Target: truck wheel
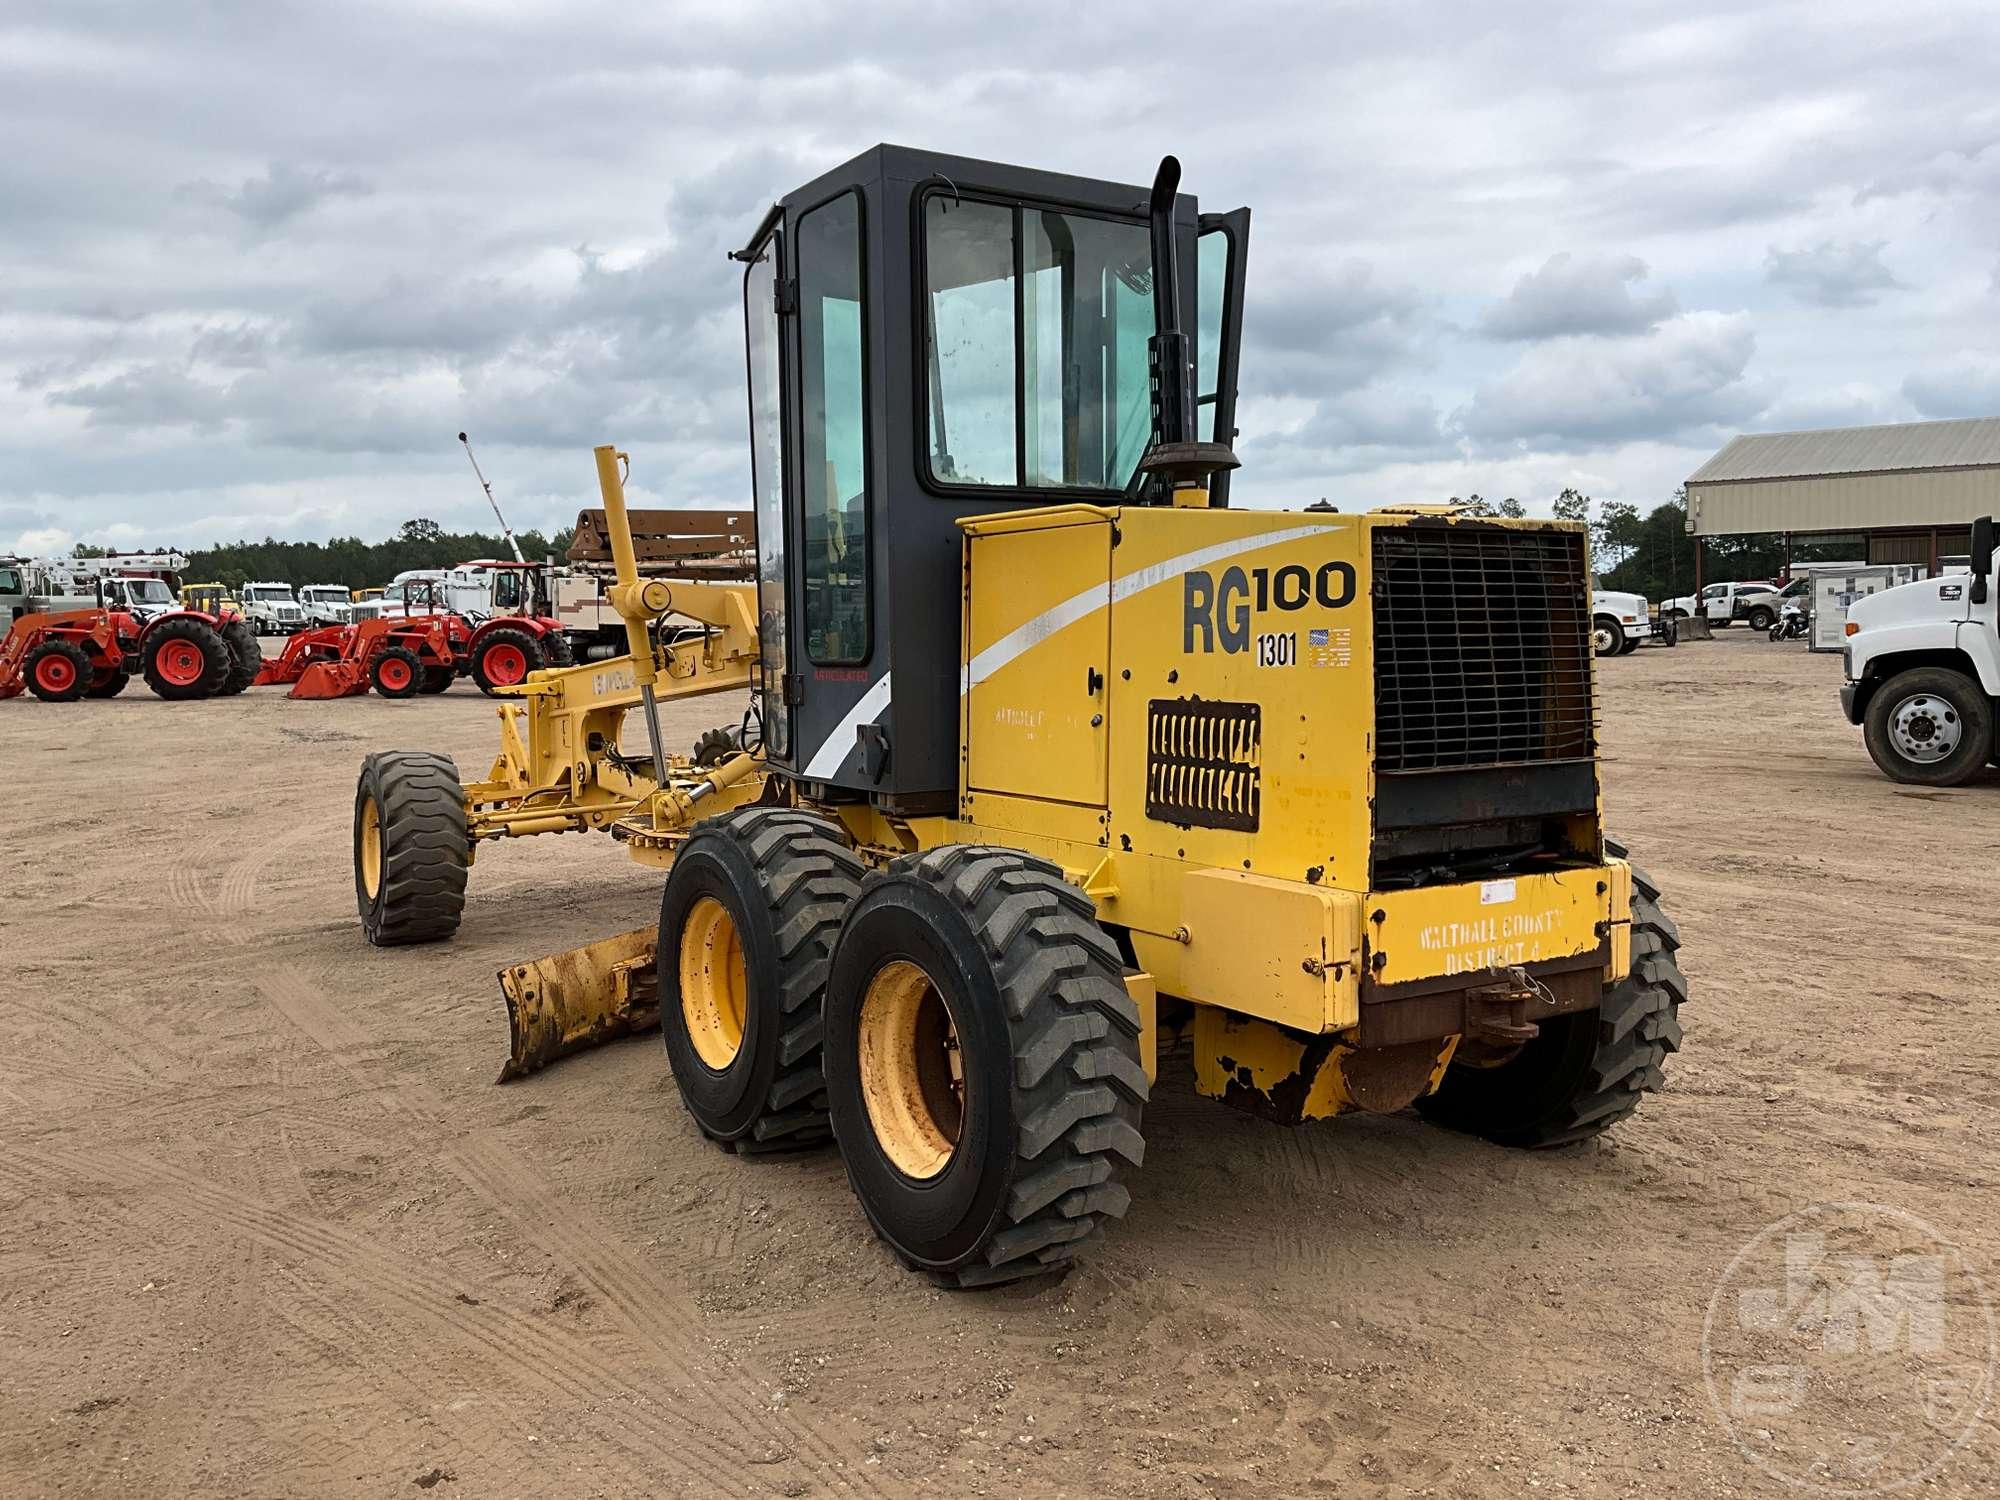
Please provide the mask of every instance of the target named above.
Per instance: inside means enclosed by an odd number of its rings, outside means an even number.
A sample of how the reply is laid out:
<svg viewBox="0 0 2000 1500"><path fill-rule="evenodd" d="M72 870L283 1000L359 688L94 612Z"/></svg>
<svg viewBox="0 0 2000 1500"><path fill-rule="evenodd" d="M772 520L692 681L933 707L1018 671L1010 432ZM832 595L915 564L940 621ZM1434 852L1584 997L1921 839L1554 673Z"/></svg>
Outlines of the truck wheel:
<svg viewBox="0 0 2000 1500"><path fill-rule="evenodd" d="M1640 643L1639 638L1621 634L1620 646L1616 654L1621 655L1629 655L1636 651Z"/></svg>
<svg viewBox="0 0 2000 1500"><path fill-rule="evenodd" d="M542 653L535 639L524 631L512 628L502 628L493 631L480 642L472 663L473 674L482 692L491 695L497 687L515 685L525 681L529 673L542 665Z"/></svg>
<svg viewBox="0 0 2000 1500"><path fill-rule="evenodd" d="M423 667L419 691L426 695L433 695L447 691L456 679L457 673L455 667L449 664L428 664Z"/></svg>
<svg viewBox="0 0 2000 1500"><path fill-rule="evenodd" d="M221 635L231 653L231 665L220 692L224 695L240 694L250 686L263 666L262 652L253 631L241 619L231 619L222 626Z"/></svg>
<svg viewBox="0 0 2000 1500"><path fill-rule="evenodd" d="M1864 722L1864 738L1870 755L1884 774L1899 782L1936 786L1959 785L1985 766L1994 749L1993 708L1976 681L1950 668L1924 667L1901 672L1881 685L1870 698Z"/></svg>
<svg viewBox="0 0 2000 1500"><path fill-rule="evenodd" d="M1753 631L1767 631L1775 623L1775 615L1768 607L1761 605L1750 608L1747 617L1747 623Z"/></svg>
<svg viewBox="0 0 2000 1500"><path fill-rule="evenodd" d="M418 654L407 647L390 646L377 655L370 667L370 681L375 691L384 698L401 700L416 696L422 685L424 668Z"/></svg>
<svg viewBox="0 0 2000 1500"><path fill-rule="evenodd" d="M1632 868L1631 969L1627 977L1605 988L1598 1008L1544 1020L1536 1037L1498 1066L1452 1065L1436 1093L1418 1102L1418 1110L1433 1122L1511 1147L1539 1148L1569 1144L1595 1136L1637 1110L1642 1094L1660 1089L1666 1056L1679 1050L1682 1034L1677 1013L1687 997L1686 981L1677 965L1678 932L1659 905L1660 888L1643 871ZM1625 848L1607 839L1607 850L1621 858Z"/></svg>
<svg viewBox="0 0 2000 1500"><path fill-rule="evenodd" d="M108 699L118 697L130 683L130 674L121 668L108 673L101 682L94 683L87 693L88 697L95 699Z"/></svg>
<svg viewBox="0 0 2000 1500"><path fill-rule="evenodd" d="M1119 950L1097 923L1092 902L1052 865L1004 847L949 846L900 860L866 884L840 935L826 1000L826 1071L833 1126L852 1184L873 1227L906 1263L956 1287L976 1286L1058 1271L1130 1203L1119 1173L1142 1162L1141 1116L1149 1089L1138 1051L1139 1014L1124 985Z"/></svg>
<svg viewBox="0 0 2000 1500"><path fill-rule="evenodd" d="M211 697L223 686L233 662L232 652L217 632L205 622L191 617L165 619L147 633L142 647L143 669L149 688L158 696L173 702Z"/></svg>
<svg viewBox="0 0 2000 1500"><path fill-rule="evenodd" d="M836 936L861 883L862 865L829 820L789 809L755 807L697 823L675 860L663 893L657 950L657 984L666 1053L684 1104L705 1136L742 1152L795 1148L825 1141L829 1132L821 1058L823 997Z"/></svg>
<svg viewBox="0 0 2000 1500"><path fill-rule="evenodd" d="M1594 653L1599 658L1617 656L1621 651L1624 639L1621 626L1615 618L1607 616L1597 616L1593 620L1591 641Z"/></svg>
<svg viewBox="0 0 2000 1500"><path fill-rule="evenodd" d="M364 933L371 945L388 946L433 941L451 936L460 924L470 858L464 797L456 765L449 757L429 752L389 751L365 757L357 786L353 835L356 896Z"/></svg>
<svg viewBox="0 0 2000 1500"><path fill-rule="evenodd" d="M1664 622L1659 638L1663 645L1670 648L1677 646L1678 642L1678 616L1670 616Z"/></svg>
<svg viewBox="0 0 2000 1500"><path fill-rule="evenodd" d="M560 631L551 629L540 638L544 665L550 668L562 668L574 665L574 654L566 635Z"/></svg>
<svg viewBox="0 0 2000 1500"><path fill-rule="evenodd" d="M82 647L71 641L57 639L44 641L30 652L24 661L24 671L30 689L36 697L48 702L73 702L85 696L92 682L93 670L89 655Z"/></svg>

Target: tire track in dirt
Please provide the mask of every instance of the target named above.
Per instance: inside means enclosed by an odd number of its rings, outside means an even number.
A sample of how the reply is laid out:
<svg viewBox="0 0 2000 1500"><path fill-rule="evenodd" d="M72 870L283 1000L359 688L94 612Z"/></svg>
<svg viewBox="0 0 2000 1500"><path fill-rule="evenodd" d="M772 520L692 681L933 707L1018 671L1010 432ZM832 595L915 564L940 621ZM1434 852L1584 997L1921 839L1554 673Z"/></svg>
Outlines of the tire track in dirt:
<svg viewBox="0 0 2000 1500"><path fill-rule="evenodd" d="M447 1313L456 1289L410 1269L399 1259L338 1227L283 1210L171 1163L130 1153L113 1159L61 1151L36 1151L0 1158L0 1177L48 1190L93 1180L130 1191L171 1180L181 1192L164 1211L182 1210L195 1224L222 1226L278 1255L313 1265L321 1276L341 1287L336 1307L391 1303L392 1319L334 1318L325 1335L352 1346L386 1344L408 1368L451 1368L433 1352L455 1346L509 1384L537 1389L544 1398L591 1409L624 1390L639 1399L620 1410L624 1427L640 1430L650 1443L629 1451L628 1479L653 1482L661 1454L670 1453L689 1467L695 1493L722 1493L749 1458L722 1446L691 1421L652 1410L650 1397L590 1344L526 1320L471 1320Z"/></svg>
<svg viewBox="0 0 2000 1500"><path fill-rule="evenodd" d="M700 1309L628 1247L606 1223L553 1193L545 1177L500 1143L475 1136L449 1139L447 1122L427 1105L428 1088L391 1068L369 1078L383 1104L423 1130L455 1175L521 1234L579 1277L644 1353L659 1361L675 1382L692 1392L720 1386L733 1398L711 1403L714 1414L729 1423L737 1463L761 1452L775 1431L792 1443L802 1463L810 1453L824 1482L841 1473L851 1488L864 1492L871 1488L860 1449L836 1445L826 1434L782 1412L770 1412L768 1425L744 1420L743 1412L769 1411L768 1394L783 1382L767 1373L754 1378L737 1361L722 1366L702 1361L688 1331L701 1325ZM295 1028L322 1047L338 1067L352 1072L354 1055L380 1046L364 1029L338 1008L296 967L280 967L258 976L258 990Z"/></svg>

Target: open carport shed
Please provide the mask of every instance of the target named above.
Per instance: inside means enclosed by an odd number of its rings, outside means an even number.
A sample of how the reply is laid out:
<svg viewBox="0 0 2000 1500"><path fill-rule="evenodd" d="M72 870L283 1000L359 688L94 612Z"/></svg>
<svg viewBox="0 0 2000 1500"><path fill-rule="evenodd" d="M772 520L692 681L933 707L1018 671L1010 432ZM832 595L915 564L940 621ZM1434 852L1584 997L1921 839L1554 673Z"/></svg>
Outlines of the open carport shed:
<svg viewBox="0 0 2000 1500"><path fill-rule="evenodd" d="M2000 417L1738 436L1687 479L1688 529L1696 538L1697 590L1701 582L1704 536L1757 534L1783 536L1788 563L1794 544L1812 543L1817 551L1852 546L1844 555L1872 563L1916 563L1936 573L1940 559L1968 551L1970 523L1979 516L2000 512Z"/></svg>

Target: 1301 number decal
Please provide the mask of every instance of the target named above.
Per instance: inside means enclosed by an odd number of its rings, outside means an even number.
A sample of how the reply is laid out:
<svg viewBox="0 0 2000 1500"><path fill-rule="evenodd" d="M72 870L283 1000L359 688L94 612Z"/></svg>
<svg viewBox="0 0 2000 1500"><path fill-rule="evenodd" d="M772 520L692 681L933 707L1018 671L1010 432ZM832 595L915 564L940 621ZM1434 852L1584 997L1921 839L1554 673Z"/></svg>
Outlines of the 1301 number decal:
<svg viewBox="0 0 2000 1500"><path fill-rule="evenodd" d="M1280 633L1261 633L1256 636L1256 659L1258 667L1282 667L1295 665L1297 660L1296 632Z"/></svg>

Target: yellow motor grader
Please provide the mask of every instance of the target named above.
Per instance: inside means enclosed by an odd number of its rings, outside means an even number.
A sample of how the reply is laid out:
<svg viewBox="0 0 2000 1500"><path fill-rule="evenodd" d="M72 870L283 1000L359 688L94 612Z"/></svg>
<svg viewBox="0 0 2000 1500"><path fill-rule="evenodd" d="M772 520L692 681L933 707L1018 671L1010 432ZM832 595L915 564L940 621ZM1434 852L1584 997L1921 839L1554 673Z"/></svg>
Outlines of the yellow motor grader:
<svg viewBox="0 0 2000 1500"><path fill-rule="evenodd" d="M869 1220L906 1263L960 1286L1059 1270L1125 1206L1160 1057L1186 1050L1198 1091L1284 1123L1406 1109L1511 1146L1578 1142L1631 1113L1680 1041L1678 939L1652 887L1601 829L1587 547L1581 527L1416 506L1362 514L1229 507L1248 211L1203 215L1168 157L1151 190L882 146L775 205L736 259L743 264L758 575L754 586L639 578L615 450L595 453L630 654L534 675L502 704L502 749L486 779L465 785L446 757L394 751L364 761L354 815L357 897L367 938L378 945L446 939L460 924L472 855L486 844L557 831L603 831L664 875L659 923L502 972L514 1042L503 1078L658 1020L681 1099L706 1135L747 1152L835 1142ZM661 745L658 699L748 687L742 727L683 758Z"/></svg>

